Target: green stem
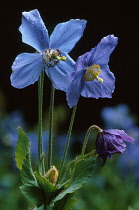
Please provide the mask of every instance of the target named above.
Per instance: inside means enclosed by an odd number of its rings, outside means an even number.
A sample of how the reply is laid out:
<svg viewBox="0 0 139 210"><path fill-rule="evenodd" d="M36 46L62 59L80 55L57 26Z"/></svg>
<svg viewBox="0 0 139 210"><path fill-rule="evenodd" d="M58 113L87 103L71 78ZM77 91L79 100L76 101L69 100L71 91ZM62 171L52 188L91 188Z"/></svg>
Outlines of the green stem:
<svg viewBox="0 0 139 210"><path fill-rule="evenodd" d="M43 151L43 146L42 131L42 115L43 99L43 89L44 75L44 71L42 71L42 73L40 75L38 83L38 157L40 162ZM45 171L44 166L44 160L42 163L42 173L43 175Z"/></svg>
<svg viewBox="0 0 139 210"><path fill-rule="evenodd" d="M83 158L85 151L88 140L89 137L93 129L94 130L95 129L99 131L99 132L103 130L102 129L95 125L92 125L92 127L91 125L87 131L83 144L81 154L81 158Z"/></svg>
<svg viewBox="0 0 139 210"><path fill-rule="evenodd" d="M68 149L69 147L69 143L71 135L73 125L75 117L77 106L74 106L73 109L70 122L67 136L66 140L65 149L64 147L64 152L60 167L59 174L57 182L58 183L60 179L62 174L65 161L67 154Z"/></svg>
<svg viewBox="0 0 139 210"><path fill-rule="evenodd" d="M48 168L49 170L52 165L52 160L53 144L53 120L54 104L54 96L55 90L53 86L51 86L51 92L50 105L50 109L49 114L50 112L49 127L49 142L48 157Z"/></svg>

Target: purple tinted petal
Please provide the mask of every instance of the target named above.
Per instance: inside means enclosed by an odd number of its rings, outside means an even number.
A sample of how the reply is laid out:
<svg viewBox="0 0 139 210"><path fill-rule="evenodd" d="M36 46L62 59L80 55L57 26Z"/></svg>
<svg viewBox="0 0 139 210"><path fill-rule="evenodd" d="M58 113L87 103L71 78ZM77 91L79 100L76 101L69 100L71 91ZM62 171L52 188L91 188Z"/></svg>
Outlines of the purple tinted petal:
<svg viewBox="0 0 139 210"><path fill-rule="evenodd" d="M77 72L75 77L74 75L74 78L71 83L68 89L67 90L66 97L67 95L67 101L70 108L76 105L77 105L80 95L80 93L82 89L83 83L83 78L82 80L83 75L82 72L78 72L78 74Z"/></svg>
<svg viewBox="0 0 139 210"><path fill-rule="evenodd" d="M109 67L108 69L108 65L106 68L102 70L100 75L99 77L103 79L103 82L101 83L96 79L92 81L85 81L84 79L84 88L82 90L81 95L84 97L89 97L98 99L99 97L104 98L111 98L115 87L115 78L112 72L110 72Z"/></svg>
<svg viewBox="0 0 139 210"><path fill-rule="evenodd" d="M91 50L92 54L90 58L90 62L92 62L92 64L90 65L96 64L103 65L107 65L109 61L109 57L115 48L118 42L118 38L113 36L114 35L109 35L105 37L101 39L101 40L97 46Z"/></svg>
<svg viewBox="0 0 139 210"><path fill-rule="evenodd" d="M96 144L96 150L98 154L106 154L107 152L107 145L104 139L104 136L102 132L99 132L97 137Z"/></svg>
<svg viewBox="0 0 139 210"><path fill-rule="evenodd" d="M77 61L76 62L76 67L75 65L76 72L85 70L89 67L87 66L90 66L89 61L89 57L90 59L91 52L86 52L86 53L78 57Z"/></svg>
<svg viewBox="0 0 139 210"><path fill-rule="evenodd" d="M37 50L39 52L41 52L49 48L49 41L48 32L40 15L37 9L36 9L29 12L23 12L22 15L22 23L19 29L19 30L22 34L22 41L27 44L31 46Z"/></svg>
<svg viewBox="0 0 139 210"><path fill-rule="evenodd" d="M112 134L121 136L122 139L128 142L133 143L134 143L135 139L134 139L126 134L123 130L113 129L108 129L110 130L105 130L105 132Z"/></svg>
<svg viewBox="0 0 139 210"><path fill-rule="evenodd" d="M55 28L53 32L50 37L50 48L55 49L59 49L63 51L63 52L67 52L67 53L71 51L75 45L78 40L80 39L83 34L84 29L86 25L86 21L84 20L74 19L76 20L72 20L62 23L58 24Z"/></svg>
<svg viewBox="0 0 139 210"><path fill-rule="evenodd" d="M23 88L29 85L35 83L33 82L37 81L42 70L44 65L43 62L42 56L38 53L23 53L19 55L18 55L13 63L12 68L13 73L11 74L11 78L10 76L12 86L16 87L17 88Z"/></svg>
<svg viewBox="0 0 139 210"><path fill-rule="evenodd" d="M66 61L61 61L56 65L54 67L50 67L46 69L46 72L48 76L52 82L53 85L56 89L61 90L66 92L67 89L71 82L71 80L69 76L73 71L74 73L74 67L75 63L67 54L63 54L64 56L66 55Z"/></svg>
<svg viewBox="0 0 139 210"><path fill-rule="evenodd" d="M96 140L96 151L99 155L100 158L103 162L102 166L104 166L105 162L106 162L107 156L111 156L107 154L107 145L105 141L104 140L103 133L101 132L99 132Z"/></svg>
<svg viewBox="0 0 139 210"><path fill-rule="evenodd" d="M122 137L110 134L106 134L108 133L104 134L104 140L107 144L107 150L108 154L112 154L110 155L117 153L123 153L125 151L126 147L126 146L123 142Z"/></svg>

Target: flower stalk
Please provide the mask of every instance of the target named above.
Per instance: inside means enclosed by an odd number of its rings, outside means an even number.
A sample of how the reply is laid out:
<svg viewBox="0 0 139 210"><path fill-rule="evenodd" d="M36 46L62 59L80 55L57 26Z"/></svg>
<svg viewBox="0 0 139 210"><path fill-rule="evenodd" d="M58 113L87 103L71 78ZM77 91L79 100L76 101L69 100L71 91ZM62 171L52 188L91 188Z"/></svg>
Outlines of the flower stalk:
<svg viewBox="0 0 139 210"><path fill-rule="evenodd" d="M42 71L42 73L40 75L38 83L38 158L40 162L41 158L41 157L43 153L43 145L42 132L43 128L42 123L42 118L43 102L43 91L44 75L44 71ZM44 161L42 161L42 167L41 165L42 170L42 174L44 174L45 170L44 165Z"/></svg>
<svg viewBox="0 0 139 210"><path fill-rule="evenodd" d="M91 125L87 131L83 144L81 154L81 158L83 158L85 151L88 140L89 137L93 129L94 131L94 129L98 131L98 132L102 131L102 129L96 125L92 125L92 127Z"/></svg>
<svg viewBox="0 0 139 210"><path fill-rule="evenodd" d="M57 183L59 182L62 174L65 161L67 154L67 153L69 146L70 139L73 125L75 117L77 106L74 106L73 108L70 122L67 136L66 140L65 149L64 147L64 152L61 163L60 167L59 174L58 178Z"/></svg>
<svg viewBox="0 0 139 210"><path fill-rule="evenodd" d="M52 165L52 161L53 145L53 120L54 104L54 99L55 89L52 84L51 89L51 95L50 102L50 106L49 115L50 113L49 120L49 142L48 157L48 169L50 169Z"/></svg>

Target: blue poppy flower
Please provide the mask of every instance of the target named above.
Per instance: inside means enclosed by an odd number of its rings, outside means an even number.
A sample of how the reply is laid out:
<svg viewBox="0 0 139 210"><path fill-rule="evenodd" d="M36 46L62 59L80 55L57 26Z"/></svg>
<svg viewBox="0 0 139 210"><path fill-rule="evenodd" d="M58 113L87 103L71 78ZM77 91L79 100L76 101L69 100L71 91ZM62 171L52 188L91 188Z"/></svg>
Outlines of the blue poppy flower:
<svg viewBox="0 0 139 210"><path fill-rule="evenodd" d="M98 133L96 141L96 151L99 156L103 162L103 166L105 164L107 157L110 158L112 158L112 155L116 153L118 153L119 154L124 152L126 148L126 144L122 141L128 141L126 142L134 143L135 140L131 137L126 134L123 130L114 129L111 129L107 130L103 130Z"/></svg>
<svg viewBox="0 0 139 210"><path fill-rule="evenodd" d="M41 72L44 68L46 73L51 80L54 87L61 90L66 91L70 81L67 75L71 74L74 70L75 63L68 54L72 49L83 34L86 25L86 21L77 19L74 20L72 19L66 22L58 24L49 38L48 32L40 15L37 9L27 12L22 12L22 23L19 29L22 35L22 41L36 49L36 53L22 53L18 55L13 63L12 67L11 82L12 86L19 88L23 88L38 81Z"/></svg>
<svg viewBox="0 0 139 210"><path fill-rule="evenodd" d="M104 98L111 98L115 87L115 78L113 74L109 69L108 63L110 55L115 48L117 44L118 40L118 38L113 36L114 35L109 35L105 37L104 37L96 47L91 49L91 51L79 56L75 66L75 72L73 72L70 76L72 82L71 83L67 90L67 97L68 105L71 107L77 105L80 95L84 97L90 97L98 99L99 97Z"/></svg>

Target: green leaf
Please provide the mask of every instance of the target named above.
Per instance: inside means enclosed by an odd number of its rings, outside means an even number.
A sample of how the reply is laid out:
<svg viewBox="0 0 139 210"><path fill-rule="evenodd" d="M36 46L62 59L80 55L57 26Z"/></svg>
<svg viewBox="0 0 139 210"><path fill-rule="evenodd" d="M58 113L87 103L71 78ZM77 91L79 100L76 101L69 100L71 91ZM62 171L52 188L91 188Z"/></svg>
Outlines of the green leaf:
<svg viewBox="0 0 139 210"><path fill-rule="evenodd" d="M57 201L52 209L55 210L59 209L66 210L71 210L73 206L77 201L76 199L72 198L72 197L74 193L70 194L68 194L62 199Z"/></svg>
<svg viewBox="0 0 139 210"><path fill-rule="evenodd" d="M79 161L90 158L94 157L94 159L96 159L96 155L95 151L93 151L89 153L84 155L83 157L80 155L76 157L76 160L71 161L68 166L67 169L66 174L65 172L65 176L63 173L63 178L61 182L61 186L66 185L67 187L69 183L70 185L70 180L73 175L73 171L76 165L76 162Z"/></svg>
<svg viewBox="0 0 139 210"><path fill-rule="evenodd" d="M41 206L45 201L45 195L43 191L38 184L37 180L33 172L31 164L30 151L30 141L27 136L22 130L21 128L18 128L18 138L15 155L16 157L16 162L17 166L20 170L20 174L23 184L20 188L22 192L25 196L26 198L35 203L36 206L37 204L37 207Z"/></svg>
<svg viewBox="0 0 139 210"><path fill-rule="evenodd" d="M31 201L37 205L37 207L40 207L45 201L45 195L42 190L39 186L32 185L30 184L31 185L24 184L26 185L22 185L20 188L22 192L25 196L27 199Z"/></svg>
<svg viewBox="0 0 139 210"><path fill-rule="evenodd" d="M37 205L37 207L41 206L45 201L45 194L43 190L39 185L35 176L32 170L30 158L29 154L27 154L23 162L22 169L20 173L21 177L21 179L24 185L20 187L20 188L22 192L25 196L28 199Z"/></svg>
<svg viewBox="0 0 139 210"><path fill-rule="evenodd" d="M34 186L38 186L37 180L32 170L31 162L29 154L27 154L23 162L22 168L20 173L21 179L24 185L25 184L30 184Z"/></svg>
<svg viewBox="0 0 139 210"><path fill-rule="evenodd" d="M96 151L95 150L91 151L91 152L84 155L82 159L82 156L80 155L75 158L77 159L75 160L87 159L93 157L97 156L96 155Z"/></svg>
<svg viewBox="0 0 139 210"><path fill-rule="evenodd" d="M26 134L24 133L20 127L18 129L18 138L16 147L15 156L16 163L17 167L21 170L22 169L23 161L27 154L29 150L30 146L30 142Z"/></svg>
<svg viewBox="0 0 139 210"><path fill-rule="evenodd" d="M40 175L40 174L36 172L35 174L38 180L38 183L41 188L41 190L42 188L45 194L45 203L48 205L50 201L52 195L57 189L58 188L54 188L56 187L44 177Z"/></svg>
<svg viewBox="0 0 139 210"><path fill-rule="evenodd" d="M72 193L74 192L83 186L84 183L92 176L93 172L93 171L95 164L96 157L92 157L90 158L79 160L75 160L71 162L68 168L67 175L66 174L67 181L69 178L70 182L68 187L64 190L53 200L49 206L50 208L54 206L55 202L64 198L64 196L70 193ZM63 184L62 185L63 187Z"/></svg>

